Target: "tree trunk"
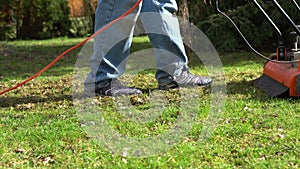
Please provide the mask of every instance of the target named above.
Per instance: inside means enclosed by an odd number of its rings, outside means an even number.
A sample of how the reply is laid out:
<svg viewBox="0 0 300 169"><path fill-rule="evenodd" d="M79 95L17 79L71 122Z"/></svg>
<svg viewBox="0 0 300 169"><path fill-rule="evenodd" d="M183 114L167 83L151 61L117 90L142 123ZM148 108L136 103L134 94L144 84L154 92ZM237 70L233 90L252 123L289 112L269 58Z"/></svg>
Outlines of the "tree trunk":
<svg viewBox="0 0 300 169"><path fill-rule="evenodd" d="M191 43L191 38L189 30L189 16L190 18L188 4L187 0L180 0L179 3L179 12L181 19L180 24L181 30L181 34L183 37L185 42ZM189 48L186 47L186 49L187 54L191 52ZM184 45L186 46L186 44Z"/></svg>
<svg viewBox="0 0 300 169"><path fill-rule="evenodd" d="M179 3L179 12L181 16L182 21L181 24L182 34L185 34L188 30L189 16L189 12L187 0L180 0Z"/></svg>

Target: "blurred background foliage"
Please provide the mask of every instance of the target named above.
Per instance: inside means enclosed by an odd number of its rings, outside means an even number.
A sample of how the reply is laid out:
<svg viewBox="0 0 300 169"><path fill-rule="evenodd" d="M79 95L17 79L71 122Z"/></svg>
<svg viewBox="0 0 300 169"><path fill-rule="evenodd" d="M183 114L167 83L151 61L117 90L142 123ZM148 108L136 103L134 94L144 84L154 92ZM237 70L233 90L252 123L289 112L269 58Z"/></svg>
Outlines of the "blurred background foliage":
<svg viewBox="0 0 300 169"><path fill-rule="evenodd" d="M260 50L274 50L277 44L278 38L277 34L274 29L263 14L258 10L253 1L249 0L234 1L228 0L220 0L220 9L232 18L254 47ZM215 0L211 5L207 5L200 0L193 1L189 1L190 11L191 14L197 14L199 15L194 15L190 18L191 22L195 23L210 39L217 49L223 51L242 50L249 49L237 32L231 23L216 11ZM286 44L290 44L292 37L289 35L291 31L294 31L290 25L275 7L271 0L258 0L258 1L283 33ZM296 24L300 24L300 12L293 3L292 0L277 0L294 21ZM299 0L295 1L299 4Z"/></svg>
<svg viewBox="0 0 300 169"><path fill-rule="evenodd" d="M67 0L4 0L6 1L1 0L1 13L0 15L2 23L0 23L1 27L1 33L0 37L2 40L13 39L46 39L54 37L63 36L68 35L71 23L69 16L70 11Z"/></svg>
<svg viewBox="0 0 300 169"><path fill-rule="evenodd" d="M0 40L29 39L46 39L63 36L72 37L83 37L88 36L93 33L94 17L95 9L97 4L97 0L0 0ZM219 51L226 51L247 50L247 47L230 22L221 15L216 12L215 0L178 0L179 10L178 15L186 19L199 27L208 37ZM255 48L262 50L272 50L277 42L277 34L263 15L256 7L251 0L220 0L220 9L230 16L236 23ZM290 25L274 6L271 0L258 0L267 12L282 31L286 41L290 40L289 32L293 31ZM295 22L300 24L299 12L291 0L277 0Z"/></svg>

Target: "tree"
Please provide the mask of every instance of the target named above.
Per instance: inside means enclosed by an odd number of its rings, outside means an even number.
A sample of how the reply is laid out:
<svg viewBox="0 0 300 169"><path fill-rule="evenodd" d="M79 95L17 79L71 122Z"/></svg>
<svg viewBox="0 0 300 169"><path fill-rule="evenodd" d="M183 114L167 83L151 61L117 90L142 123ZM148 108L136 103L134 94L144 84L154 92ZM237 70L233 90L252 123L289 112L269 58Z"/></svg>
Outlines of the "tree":
<svg viewBox="0 0 300 169"><path fill-rule="evenodd" d="M215 0L210 2L207 0L190 0L188 1L190 16L190 21L199 27L209 38L217 49L224 51L230 51L240 49L250 49L245 44L245 43L234 28L230 22L216 11ZM237 24L238 26L255 48L272 50L276 47L273 44L277 42L277 34L264 16L257 8L252 1L246 0L239 1L233 0L220 0L220 6L221 10L228 14ZM294 31L274 6L271 0L266 1L258 0L277 25L282 31L287 42L289 38L289 32ZM278 0L278 1L290 16L294 20L296 24L300 24L299 11L295 6L292 1Z"/></svg>
<svg viewBox="0 0 300 169"><path fill-rule="evenodd" d="M183 33L184 33L189 30L187 30L189 22L189 11L188 4L187 0L180 0L179 3L179 12L181 16L182 20L182 29Z"/></svg>
<svg viewBox="0 0 300 169"><path fill-rule="evenodd" d="M68 34L70 27L69 12L68 1L66 0L15 0L16 15L17 23L17 39L43 39L50 38L58 36L63 36Z"/></svg>
<svg viewBox="0 0 300 169"><path fill-rule="evenodd" d="M12 1L8 0L1 0L0 3L0 40L12 39L15 38L15 28L14 30L15 23L13 11Z"/></svg>

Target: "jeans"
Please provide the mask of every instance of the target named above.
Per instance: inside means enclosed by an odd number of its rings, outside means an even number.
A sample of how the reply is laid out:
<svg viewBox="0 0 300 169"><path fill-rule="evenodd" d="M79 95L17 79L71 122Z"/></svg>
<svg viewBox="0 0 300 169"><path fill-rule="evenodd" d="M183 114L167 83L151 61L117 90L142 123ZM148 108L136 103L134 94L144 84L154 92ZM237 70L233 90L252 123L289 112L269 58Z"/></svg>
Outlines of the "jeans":
<svg viewBox="0 0 300 169"><path fill-rule="evenodd" d="M112 26L99 35L94 40L94 50L93 54L90 58L90 63L91 71L85 81L85 86L91 85L94 86L97 82L118 77L124 73L126 63L126 59L129 55L134 29L138 16L142 16L141 19L146 32L154 49L154 54L157 71L156 74L156 78L159 83L166 83L172 80L172 77L180 74L180 70L186 65L188 61L180 33L178 20L175 15L175 13L178 9L177 4L175 0L143 0L139 7L132 12L129 17L127 17L120 22L123 24L117 24ZM117 18L129 10L138 0L98 0L98 6L96 11L95 26L95 32L113 20Z"/></svg>

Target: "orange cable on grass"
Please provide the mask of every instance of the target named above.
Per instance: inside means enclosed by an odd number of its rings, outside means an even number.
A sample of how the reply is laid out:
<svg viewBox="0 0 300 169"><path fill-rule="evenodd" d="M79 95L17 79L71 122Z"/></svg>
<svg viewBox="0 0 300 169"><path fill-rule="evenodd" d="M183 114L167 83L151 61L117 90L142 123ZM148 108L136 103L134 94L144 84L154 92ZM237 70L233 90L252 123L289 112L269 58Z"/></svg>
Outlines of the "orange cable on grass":
<svg viewBox="0 0 300 169"><path fill-rule="evenodd" d="M142 1L143 0L138 0L136 4L132 7L125 13L116 19L106 25L100 29L91 36L87 38L81 42L76 45L65 51L49 64L41 70L34 75L27 79L23 81L17 85L6 90L0 92L0 95L9 92L18 88L24 85L30 81L38 77L39 76L55 64L67 54L78 48L83 45L90 40L98 35L111 26L131 13L137 8Z"/></svg>

